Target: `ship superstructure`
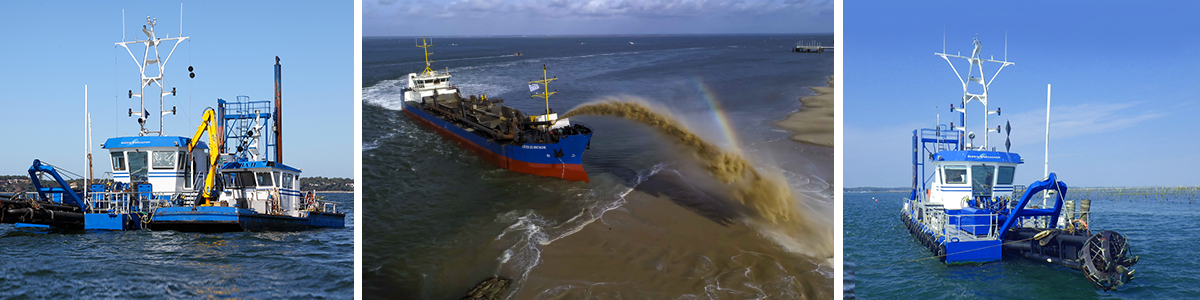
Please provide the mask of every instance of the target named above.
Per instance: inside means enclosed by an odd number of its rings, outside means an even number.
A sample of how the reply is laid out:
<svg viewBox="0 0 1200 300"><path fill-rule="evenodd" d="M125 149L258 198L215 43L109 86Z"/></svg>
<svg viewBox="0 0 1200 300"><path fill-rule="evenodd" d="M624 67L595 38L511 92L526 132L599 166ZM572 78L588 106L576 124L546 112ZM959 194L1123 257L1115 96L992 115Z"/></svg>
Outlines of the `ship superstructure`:
<svg viewBox="0 0 1200 300"><path fill-rule="evenodd" d="M1132 266L1139 260L1131 252L1124 236L1112 231L1103 231L1093 234L1087 223L1089 203L1074 209L1074 201L1066 200L1068 187L1055 173L1046 172L1045 178L1028 185L1022 191L1013 184L1016 170L1024 161L1018 153L1010 152L1011 142L1007 137L1002 152L989 143L988 133L1011 133L1011 124L991 128L987 118L991 115L1001 116L1001 109L988 110L988 89L997 74L1012 62L981 57L982 43L976 38L971 56L935 53L947 61L958 76L963 89L962 101L949 107L959 118L947 125L939 123L935 128L914 130L912 138L912 191L905 200L900 217L912 235L946 264L984 263L1001 260L1006 256L1023 257L1080 270L1097 286L1105 290L1112 290L1133 278ZM983 106L983 135L978 142L977 136L966 127L973 101ZM965 78L954 66L952 58L963 59L970 63ZM984 62L1001 64L991 78L984 76Z"/></svg>

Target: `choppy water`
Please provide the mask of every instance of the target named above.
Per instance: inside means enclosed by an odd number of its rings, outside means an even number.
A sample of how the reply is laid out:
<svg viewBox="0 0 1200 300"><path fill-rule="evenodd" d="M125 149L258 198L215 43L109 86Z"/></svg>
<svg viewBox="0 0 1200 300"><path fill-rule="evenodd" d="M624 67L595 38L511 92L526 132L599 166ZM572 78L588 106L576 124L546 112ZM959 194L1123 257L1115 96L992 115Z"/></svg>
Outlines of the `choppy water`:
<svg viewBox="0 0 1200 300"><path fill-rule="evenodd" d="M352 298L354 293L353 268L354 264L353 193L324 194L329 201L340 202L339 209L346 213L347 228L293 232L188 233L171 231L55 231L16 229L10 224L0 226L0 298L100 299L167 298L252 298L263 299L330 298L343 299Z"/></svg>
<svg viewBox="0 0 1200 300"><path fill-rule="evenodd" d="M514 299L558 297L749 298L794 295L832 295L832 267L790 252L736 220L728 224L716 200L683 196L704 193L705 184L690 158L652 129L630 121L609 117L579 116L570 119L590 125L597 132L583 160L592 182L568 182L498 169L465 148L418 124L399 110L403 75L423 69L422 50L412 46L412 38L365 38L364 43L363 139L364 229L364 292L368 297L391 298L457 299L478 282L495 275L516 279L509 295ZM808 87L822 86L833 71L833 54L800 54L787 52L798 40L815 38L832 44L831 36L626 36L618 37L454 38L434 39L434 69L448 69L464 93L506 98L505 104L526 111L544 110L544 103L528 97L527 82L540 77L543 63L557 79L549 88L560 93L551 99L551 108L560 113L587 102L609 95L635 95L671 110L674 116L707 140L727 148L739 148L758 166L782 172L797 198L811 199L811 208L832 216L833 149L788 141L789 133L772 125L800 107L797 98L814 94ZM730 238L723 244L697 239L696 226L710 226ZM714 113L714 107L725 107L723 118ZM675 200L664 206L657 196ZM636 236L649 231L663 236ZM669 278L654 273L683 274ZM655 283L657 289L635 282Z"/></svg>
<svg viewBox="0 0 1200 300"><path fill-rule="evenodd" d="M879 267L884 265L932 256L907 231L898 217L906 193L846 193L844 199L844 254L855 261L855 294L860 299L1184 299L1200 299L1200 290L1196 285L1200 272L1200 258L1194 257L1195 241L1200 238L1200 224L1194 221L1200 216L1200 205L1136 201L1093 201L1091 208L1090 224L1093 229L1113 230L1127 235L1133 253L1142 257L1135 267L1136 279L1115 291L1104 292L1094 287L1079 271L1020 259L1011 259L979 266L945 266L936 260L930 260Z"/></svg>

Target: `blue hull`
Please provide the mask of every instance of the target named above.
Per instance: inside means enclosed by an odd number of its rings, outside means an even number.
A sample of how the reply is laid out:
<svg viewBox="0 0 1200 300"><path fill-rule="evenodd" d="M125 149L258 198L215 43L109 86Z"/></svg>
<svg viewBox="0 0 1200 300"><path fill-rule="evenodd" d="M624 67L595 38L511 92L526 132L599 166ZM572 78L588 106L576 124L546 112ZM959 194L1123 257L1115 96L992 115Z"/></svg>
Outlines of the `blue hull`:
<svg viewBox="0 0 1200 300"><path fill-rule="evenodd" d="M562 136L556 144L526 143L517 146L507 143L499 143L479 135L467 131L456 125L432 115L417 107L412 106L405 102L402 110L424 123L433 127L443 134L456 140L486 159L503 168L519 172L578 181L587 181L588 179L582 165L583 153L589 146L592 133Z"/></svg>
<svg viewBox="0 0 1200 300"><path fill-rule="evenodd" d="M946 255L940 259L947 264L959 264L982 263L1002 260L1002 241L997 239L989 240L979 239L969 240L947 239L937 231L924 225L912 215L902 212L901 218L910 233L927 249L933 254L939 256Z"/></svg>
<svg viewBox="0 0 1200 300"><path fill-rule="evenodd" d="M114 230L118 231L125 230L138 230L143 228L143 219L141 215L137 214L117 214L95 213L89 213L84 215L85 220L84 225L85 229L96 230Z"/></svg>
<svg viewBox="0 0 1200 300"><path fill-rule="evenodd" d="M344 214L312 212L306 217L293 217L261 214L250 210L231 207L213 207L170 207L157 209L150 224L150 229L157 230L170 230L194 232L266 231L293 231L317 228L345 228Z"/></svg>

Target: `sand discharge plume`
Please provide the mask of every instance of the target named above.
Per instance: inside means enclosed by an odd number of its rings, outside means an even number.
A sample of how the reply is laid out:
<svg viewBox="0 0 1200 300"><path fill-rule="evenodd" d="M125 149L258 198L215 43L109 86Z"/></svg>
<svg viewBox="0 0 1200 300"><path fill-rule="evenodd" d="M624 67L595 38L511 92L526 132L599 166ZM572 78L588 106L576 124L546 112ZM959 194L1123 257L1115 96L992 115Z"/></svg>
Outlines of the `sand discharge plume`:
<svg viewBox="0 0 1200 300"><path fill-rule="evenodd" d="M798 207L792 192L780 174L764 174L752 166L747 160L737 153L725 151L719 147L704 140L664 113L657 112L638 98L626 96L622 98L612 97L579 106L564 114L561 119L581 115L615 116L643 123L672 138L674 142L690 150L708 174L730 186L729 195L754 211L769 223L766 234L773 235L778 231L794 239L802 239L807 245L801 246L811 251L810 255L826 258L833 255L831 230L807 216L806 211ZM792 249L793 245L783 245ZM789 242L776 240L783 244Z"/></svg>

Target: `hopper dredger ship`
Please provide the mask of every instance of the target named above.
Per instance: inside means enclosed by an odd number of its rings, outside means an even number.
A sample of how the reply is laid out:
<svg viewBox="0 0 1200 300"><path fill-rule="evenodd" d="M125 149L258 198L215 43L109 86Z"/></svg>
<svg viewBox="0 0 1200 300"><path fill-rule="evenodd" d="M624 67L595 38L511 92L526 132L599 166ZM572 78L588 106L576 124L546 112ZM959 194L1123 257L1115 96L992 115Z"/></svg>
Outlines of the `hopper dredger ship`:
<svg viewBox="0 0 1200 300"><path fill-rule="evenodd" d="M529 82L531 93L541 88L543 93L530 96L545 99L547 108L544 115L527 115L513 108L501 104L505 100L498 98L489 98L485 95L463 97L457 87L451 84L449 71L439 73L431 69L428 49L431 45L422 39L422 44L416 46L425 49L426 67L422 73L409 73L404 95L403 111L470 149L482 157L500 167L518 172L577 181L589 181L582 164L583 152L589 148L592 131L587 125L560 118L549 107L549 97L557 93L546 88L550 82L558 78L547 78L545 65L543 69L543 79Z"/></svg>
<svg viewBox="0 0 1200 300"><path fill-rule="evenodd" d="M988 132L1002 133L1000 125L992 129L987 123L987 115L1001 115L1001 109L988 110L988 89L992 78L1012 62L981 58L981 42L976 37L971 57L936 53L953 66L952 58L967 59L971 64L966 78L960 78L964 93L961 103L950 107L960 117L949 125L939 124L934 128L914 130L912 138L912 191L903 204L901 220L922 245L947 264L982 263L1002 260L1005 256L1020 257L1080 270L1087 279L1103 290L1112 290L1134 278L1132 267L1139 260L1132 253L1124 235L1113 231L1095 232L1087 225L1091 201L1084 199L1076 210L1074 201L1067 200L1068 186L1047 169L1042 180L1031 183L1020 193L1014 184L1014 177L1017 167L1025 162L1020 155L1010 151L1010 140L1006 139L1003 152L989 145ZM978 101L984 108L982 145L975 144L976 134L967 130L967 105ZM990 79L984 76L982 65L986 62L1000 64ZM982 94L975 94L967 91L974 83L982 86ZM1011 126L1006 125L1005 134L1011 133Z"/></svg>

